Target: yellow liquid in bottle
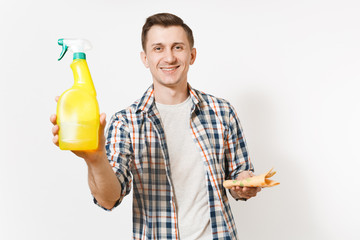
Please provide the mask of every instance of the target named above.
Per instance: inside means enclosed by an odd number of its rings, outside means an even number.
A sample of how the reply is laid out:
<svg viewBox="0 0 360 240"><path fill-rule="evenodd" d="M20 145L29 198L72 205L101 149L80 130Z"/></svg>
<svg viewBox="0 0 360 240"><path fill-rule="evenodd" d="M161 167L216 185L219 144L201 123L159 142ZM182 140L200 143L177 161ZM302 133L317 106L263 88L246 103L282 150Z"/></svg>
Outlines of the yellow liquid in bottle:
<svg viewBox="0 0 360 240"><path fill-rule="evenodd" d="M98 145L99 117L99 109L94 86L85 60L81 59L77 59L70 65L73 70L75 83L73 87L62 94L58 101L57 112L57 123L59 126L59 146L61 150L93 150L97 149Z"/></svg>

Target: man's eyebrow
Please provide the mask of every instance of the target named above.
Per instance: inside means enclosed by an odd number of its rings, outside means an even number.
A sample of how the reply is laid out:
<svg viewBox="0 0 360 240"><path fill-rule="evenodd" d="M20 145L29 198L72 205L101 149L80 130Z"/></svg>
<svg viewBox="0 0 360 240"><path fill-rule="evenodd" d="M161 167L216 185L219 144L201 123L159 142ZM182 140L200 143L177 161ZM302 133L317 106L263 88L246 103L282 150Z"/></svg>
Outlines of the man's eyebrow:
<svg viewBox="0 0 360 240"><path fill-rule="evenodd" d="M150 46L163 46L164 44L160 42L158 43L154 43ZM177 44L185 45L185 43L183 42L175 42L171 44L174 45L179 45Z"/></svg>
<svg viewBox="0 0 360 240"><path fill-rule="evenodd" d="M150 46L155 46L164 45L162 43L154 43Z"/></svg>

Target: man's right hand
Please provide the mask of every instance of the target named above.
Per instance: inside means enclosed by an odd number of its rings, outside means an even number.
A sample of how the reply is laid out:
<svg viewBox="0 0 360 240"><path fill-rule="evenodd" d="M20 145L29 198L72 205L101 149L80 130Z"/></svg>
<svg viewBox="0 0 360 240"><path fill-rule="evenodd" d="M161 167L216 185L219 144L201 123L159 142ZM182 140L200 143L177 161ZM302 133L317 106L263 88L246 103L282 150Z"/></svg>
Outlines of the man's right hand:
<svg viewBox="0 0 360 240"><path fill-rule="evenodd" d="M95 150L83 151L72 151L73 153L79 157L83 158L87 163L94 163L99 159L103 158L104 155L106 155L104 130L106 125L106 115L107 114L104 113L100 114L99 139L99 144L97 149ZM51 123L55 126L52 127L53 140L52 138L53 143L57 146L59 146L59 127L57 124L57 118L56 114L51 114L50 119ZM55 99L57 103L59 98L58 95Z"/></svg>

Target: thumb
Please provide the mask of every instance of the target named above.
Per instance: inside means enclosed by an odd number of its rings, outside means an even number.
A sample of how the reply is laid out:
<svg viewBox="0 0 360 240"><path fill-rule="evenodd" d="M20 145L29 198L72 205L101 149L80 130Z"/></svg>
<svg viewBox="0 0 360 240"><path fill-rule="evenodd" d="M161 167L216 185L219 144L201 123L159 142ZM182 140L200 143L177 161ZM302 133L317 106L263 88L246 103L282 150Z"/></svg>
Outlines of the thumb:
<svg viewBox="0 0 360 240"><path fill-rule="evenodd" d="M104 129L106 125L106 115L105 113L101 113L100 116L100 127L99 132L100 130L102 134L104 133Z"/></svg>
<svg viewBox="0 0 360 240"><path fill-rule="evenodd" d="M105 113L101 113L100 116L100 124L102 125L106 125L106 114Z"/></svg>

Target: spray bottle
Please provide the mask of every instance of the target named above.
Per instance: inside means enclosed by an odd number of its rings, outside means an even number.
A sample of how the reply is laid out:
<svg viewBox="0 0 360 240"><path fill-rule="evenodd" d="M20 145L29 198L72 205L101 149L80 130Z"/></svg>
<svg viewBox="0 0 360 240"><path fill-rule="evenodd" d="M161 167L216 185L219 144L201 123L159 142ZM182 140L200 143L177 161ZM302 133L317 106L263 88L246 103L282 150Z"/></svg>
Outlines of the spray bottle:
<svg viewBox="0 0 360 240"><path fill-rule="evenodd" d="M73 53L73 61L70 66L73 72L74 78L74 85L63 93L60 97L57 104L57 125L59 125L59 146L61 150L92 150L97 149L98 145L99 117L99 107L96 97L96 93L86 60L85 51L90 50L91 46L90 42L84 39L59 39L58 44L63 47L59 60L60 61L63 57L69 48Z"/></svg>

